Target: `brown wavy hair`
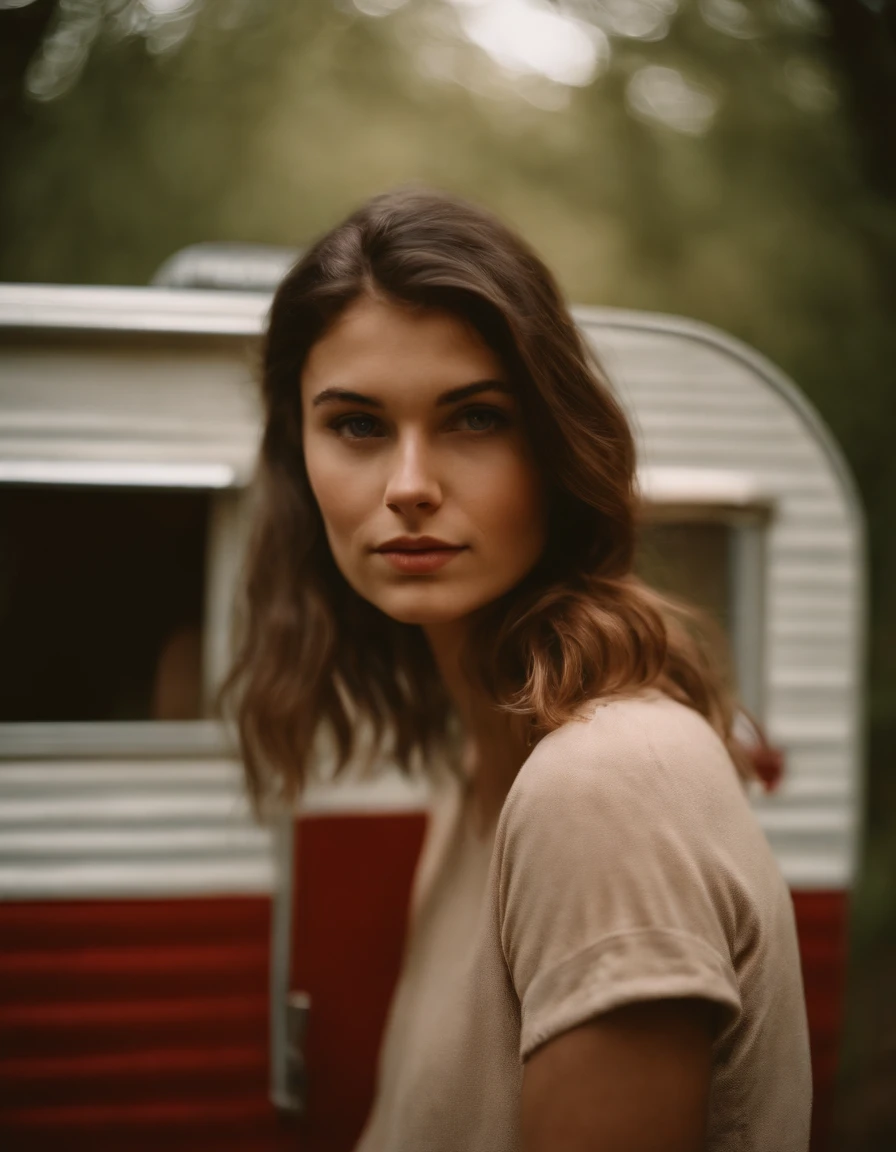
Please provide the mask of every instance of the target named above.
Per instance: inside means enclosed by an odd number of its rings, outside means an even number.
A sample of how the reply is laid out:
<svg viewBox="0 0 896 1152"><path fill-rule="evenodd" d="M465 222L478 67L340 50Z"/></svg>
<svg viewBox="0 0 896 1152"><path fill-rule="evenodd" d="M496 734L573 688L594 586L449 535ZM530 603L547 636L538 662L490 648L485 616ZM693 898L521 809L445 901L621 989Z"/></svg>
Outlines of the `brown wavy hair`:
<svg viewBox="0 0 896 1152"><path fill-rule="evenodd" d="M518 390L525 424L548 490L548 542L542 559L520 585L480 612L469 660L486 694L528 728L530 741L571 720L587 699L653 685L702 714L725 742L742 775L750 774L746 756L732 735L735 703L709 647L695 631L688 613L646 586L633 573L638 511L633 433L593 354L586 348L552 275L532 250L500 221L478 207L436 192L407 188L374 198L311 247L280 284L272 303L263 354L264 429L258 466L254 528L249 547L238 650L221 699L236 719L249 788L257 803L271 789L291 795L304 784L317 735L326 729L335 739L338 767L355 757L362 730L406 767L450 743L451 708L421 628L390 619L352 590L334 563L304 465L299 380L309 350L346 307L366 293L411 306L449 311L465 319L500 357Z"/></svg>

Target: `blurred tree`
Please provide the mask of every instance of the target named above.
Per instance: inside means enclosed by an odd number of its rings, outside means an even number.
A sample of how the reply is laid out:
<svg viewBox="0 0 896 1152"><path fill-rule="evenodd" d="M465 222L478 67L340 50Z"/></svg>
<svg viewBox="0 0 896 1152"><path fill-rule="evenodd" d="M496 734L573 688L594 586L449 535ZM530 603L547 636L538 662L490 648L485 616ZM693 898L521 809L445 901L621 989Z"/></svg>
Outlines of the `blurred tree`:
<svg viewBox="0 0 896 1152"><path fill-rule="evenodd" d="M869 168L873 178L890 196L896 196L896 3L892 0L824 0L832 20L832 41L848 81L857 129L864 146Z"/></svg>
<svg viewBox="0 0 896 1152"><path fill-rule="evenodd" d="M4 137L9 126L22 112L24 105L24 77L28 65L41 44L54 13L57 0L0 0L0 165L6 152Z"/></svg>

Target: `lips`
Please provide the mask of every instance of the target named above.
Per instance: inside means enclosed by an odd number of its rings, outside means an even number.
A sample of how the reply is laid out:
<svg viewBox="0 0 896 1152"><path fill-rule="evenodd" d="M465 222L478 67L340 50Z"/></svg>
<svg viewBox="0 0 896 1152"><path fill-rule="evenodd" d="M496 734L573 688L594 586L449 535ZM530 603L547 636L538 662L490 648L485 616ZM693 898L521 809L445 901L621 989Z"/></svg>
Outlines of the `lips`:
<svg viewBox="0 0 896 1152"><path fill-rule="evenodd" d="M461 550L464 546L454 545L438 538L427 536L412 537L407 535L391 539L377 548L377 552L392 552L396 551L411 552L416 552L446 550Z"/></svg>
<svg viewBox="0 0 896 1152"><path fill-rule="evenodd" d="M458 546L434 537L423 536L421 537L399 537L388 541L375 550L379 554L394 568L401 573L411 575L424 575L432 573L442 568L466 549L464 545Z"/></svg>

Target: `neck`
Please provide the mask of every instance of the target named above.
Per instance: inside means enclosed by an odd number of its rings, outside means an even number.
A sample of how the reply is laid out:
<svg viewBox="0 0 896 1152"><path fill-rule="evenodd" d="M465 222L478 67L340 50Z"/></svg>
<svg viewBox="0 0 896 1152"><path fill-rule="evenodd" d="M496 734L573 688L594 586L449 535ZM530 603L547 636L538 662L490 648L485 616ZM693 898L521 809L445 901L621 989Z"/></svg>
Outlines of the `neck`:
<svg viewBox="0 0 896 1152"><path fill-rule="evenodd" d="M517 720L496 708L483 687L464 666L463 656L470 633L470 622L466 620L443 625L427 625L424 630L435 661L446 688L455 706L466 736L464 764L480 819L486 823L496 816L519 769L527 755L526 743Z"/></svg>

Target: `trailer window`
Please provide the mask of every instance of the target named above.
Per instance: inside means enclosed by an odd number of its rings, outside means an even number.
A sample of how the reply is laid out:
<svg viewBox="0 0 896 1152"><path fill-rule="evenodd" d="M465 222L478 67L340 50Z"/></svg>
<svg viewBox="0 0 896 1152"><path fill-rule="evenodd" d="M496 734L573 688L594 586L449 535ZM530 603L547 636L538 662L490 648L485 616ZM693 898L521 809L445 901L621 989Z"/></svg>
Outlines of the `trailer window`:
<svg viewBox="0 0 896 1152"><path fill-rule="evenodd" d="M0 723L195 719L201 715L201 664L205 555L211 497L205 492L36 486L0 488Z"/></svg>
<svg viewBox="0 0 896 1152"><path fill-rule="evenodd" d="M673 510L658 508L641 527L636 565L639 572L652 586L693 604L709 616L723 632L741 700L756 718L762 718L765 705L764 636L765 632L766 530L771 510L765 504L728 509L716 507L694 508L679 516Z"/></svg>
<svg viewBox="0 0 896 1152"><path fill-rule="evenodd" d="M730 565L732 528L722 522L698 522L651 522L643 525L640 533L636 566L640 575L655 588L693 604L704 611L728 633L731 625L731 580Z"/></svg>

